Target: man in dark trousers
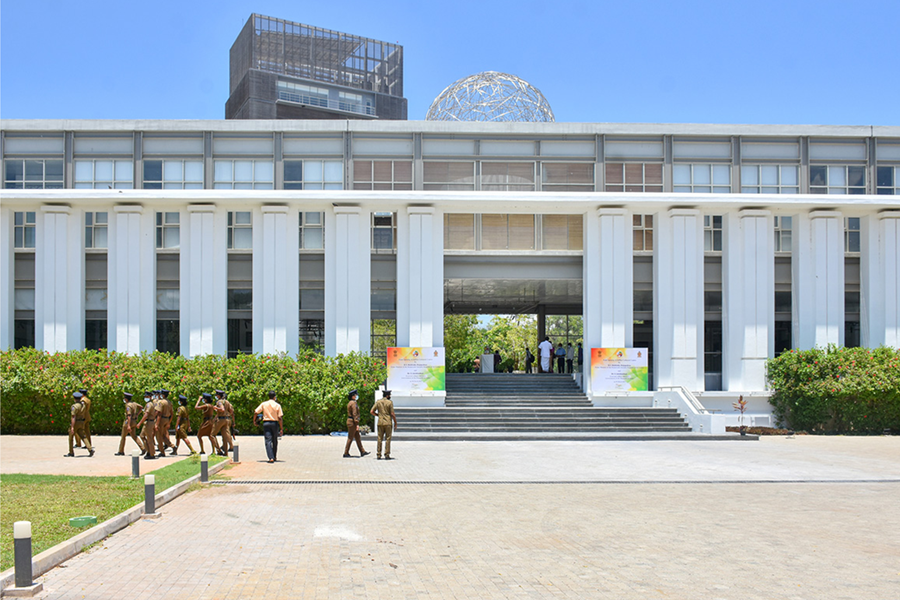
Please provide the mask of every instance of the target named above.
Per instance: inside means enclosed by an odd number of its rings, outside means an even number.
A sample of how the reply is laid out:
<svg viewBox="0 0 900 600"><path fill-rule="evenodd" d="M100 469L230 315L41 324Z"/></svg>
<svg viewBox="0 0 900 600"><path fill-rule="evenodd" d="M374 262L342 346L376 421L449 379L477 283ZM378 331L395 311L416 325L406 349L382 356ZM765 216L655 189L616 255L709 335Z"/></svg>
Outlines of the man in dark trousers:
<svg viewBox="0 0 900 600"><path fill-rule="evenodd" d="M358 404L358 393L355 389L348 393L347 418L348 437L343 456L345 458L351 457L350 452L351 445L355 441L360 453L361 458L371 453L365 451L363 447L359 430L360 418Z"/></svg>
<svg viewBox="0 0 900 600"><path fill-rule="evenodd" d="M385 390L382 398L376 401L370 412L371 415L378 417L377 426L377 433L378 439L376 453L377 459L382 459L382 442L384 439L384 459L390 460L392 431L397 428L397 422L391 397L391 390Z"/></svg>
<svg viewBox="0 0 900 600"><path fill-rule="evenodd" d="M283 411L281 405L276 401L276 391L268 391L268 400L263 402L255 409L254 414L261 416L265 440L265 445L269 464L273 463L277 460L278 438L283 435Z"/></svg>

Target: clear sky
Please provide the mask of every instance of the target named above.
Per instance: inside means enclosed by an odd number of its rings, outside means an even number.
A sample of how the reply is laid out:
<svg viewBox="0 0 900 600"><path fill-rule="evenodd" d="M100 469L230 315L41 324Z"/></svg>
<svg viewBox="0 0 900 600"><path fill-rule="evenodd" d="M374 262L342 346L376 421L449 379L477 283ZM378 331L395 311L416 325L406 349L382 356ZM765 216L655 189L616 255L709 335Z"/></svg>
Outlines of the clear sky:
<svg viewBox="0 0 900 600"><path fill-rule="evenodd" d="M344 0L337 2L202 0L134 2L127 0L5 0L0 7L0 118L73 118L222 119L229 90L228 49L252 12L391 42L405 46L405 90L411 120L422 120L432 100L454 80L485 70L513 73L540 89L548 99L559 122L627 122L900 125L900 0L722 0L512 1Z"/></svg>

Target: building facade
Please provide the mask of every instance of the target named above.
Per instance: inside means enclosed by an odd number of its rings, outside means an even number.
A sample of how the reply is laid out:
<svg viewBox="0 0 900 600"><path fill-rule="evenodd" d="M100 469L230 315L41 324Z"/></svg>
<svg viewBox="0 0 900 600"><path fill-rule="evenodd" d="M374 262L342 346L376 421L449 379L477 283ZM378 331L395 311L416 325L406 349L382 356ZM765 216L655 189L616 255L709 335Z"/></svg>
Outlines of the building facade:
<svg viewBox="0 0 900 600"><path fill-rule="evenodd" d="M399 45L261 15L253 14L248 20L230 50L230 95L225 108L225 119L356 119L407 120L407 101L403 96L403 47Z"/></svg>
<svg viewBox="0 0 900 600"><path fill-rule="evenodd" d="M50 351L105 347L128 354L157 349L186 355L297 352L302 344L320 345L326 354L377 351L387 346L442 346L444 313L530 313L538 315L583 315L585 347L648 347L651 355L651 387L679 386L715 397L765 393L765 360L788 349L828 345L900 346L900 127L472 123L339 121L4 121L1 136L3 167L0 347L31 346Z"/></svg>

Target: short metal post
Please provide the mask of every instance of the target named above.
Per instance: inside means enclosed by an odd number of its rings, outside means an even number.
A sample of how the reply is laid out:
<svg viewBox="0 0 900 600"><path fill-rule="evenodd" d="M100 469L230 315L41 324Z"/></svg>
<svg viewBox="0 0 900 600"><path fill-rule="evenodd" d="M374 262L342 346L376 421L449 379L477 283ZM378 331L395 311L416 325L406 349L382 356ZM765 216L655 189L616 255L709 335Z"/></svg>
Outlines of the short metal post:
<svg viewBox="0 0 900 600"><path fill-rule="evenodd" d="M145 476L145 514L151 515L155 513L155 477L152 473Z"/></svg>
<svg viewBox="0 0 900 600"><path fill-rule="evenodd" d="M239 457L239 448L238 444L233 446L233 451L232 462L234 463L238 463L240 462Z"/></svg>
<svg viewBox="0 0 900 600"><path fill-rule="evenodd" d="M32 537L31 522L27 521L19 521L14 523L14 557L15 579L15 586L20 588L32 586L33 582L32 575Z"/></svg>
<svg viewBox="0 0 900 600"><path fill-rule="evenodd" d="M140 458L143 453L139 450L134 450L132 453L132 478L136 479L140 477Z"/></svg>
<svg viewBox="0 0 900 600"><path fill-rule="evenodd" d="M203 483L207 483L209 478L208 463L208 455L202 452L200 456L201 462L201 474L200 481Z"/></svg>

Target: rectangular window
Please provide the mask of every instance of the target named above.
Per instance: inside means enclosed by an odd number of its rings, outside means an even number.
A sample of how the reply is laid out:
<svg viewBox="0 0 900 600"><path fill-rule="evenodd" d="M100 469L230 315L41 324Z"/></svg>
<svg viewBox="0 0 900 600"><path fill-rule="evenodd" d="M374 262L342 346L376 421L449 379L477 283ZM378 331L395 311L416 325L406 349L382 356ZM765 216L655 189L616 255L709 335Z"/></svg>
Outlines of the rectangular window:
<svg viewBox="0 0 900 600"><path fill-rule="evenodd" d="M396 224L394 214L389 212L376 212L372 213L371 234L372 235L371 246L372 251L379 252L393 252L396 248Z"/></svg>
<svg viewBox="0 0 900 600"><path fill-rule="evenodd" d="M583 215L542 215L542 250L583 250Z"/></svg>
<svg viewBox="0 0 900 600"><path fill-rule="evenodd" d="M229 211L227 218L227 248L235 250L247 250L252 249L252 213L248 211L239 211L233 212Z"/></svg>
<svg viewBox="0 0 900 600"><path fill-rule="evenodd" d="M75 189L133 189L134 166L132 160L76 160L75 165Z"/></svg>
<svg viewBox="0 0 900 600"><path fill-rule="evenodd" d="M594 192L594 163L567 163L543 162L541 166L542 191L571 192Z"/></svg>
<svg viewBox="0 0 900 600"><path fill-rule="evenodd" d="M227 357L234 358L241 354L252 354L252 319L248 318L230 318L227 320L228 342L228 346Z"/></svg>
<svg viewBox="0 0 900 600"><path fill-rule="evenodd" d="M877 189L876 193L882 195L900 195L900 166L895 167L887 166L879 166L876 170L876 185Z"/></svg>
<svg viewBox="0 0 900 600"><path fill-rule="evenodd" d="M214 160L214 189L274 189L274 163L270 160Z"/></svg>
<svg viewBox="0 0 900 600"><path fill-rule="evenodd" d="M203 189L203 162L199 160L180 160L176 159L154 160L144 159L143 164L143 188L148 189Z"/></svg>
<svg viewBox="0 0 900 600"><path fill-rule="evenodd" d="M534 215L502 214L482 214L481 219L482 227L481 250L530 250L534 249L535 234Z"/></svg>
<svg viewBox="0 0 900 600"><path fill-rule="evenodd" d="M371 332L370 336L371 344L371 356L386 356L387 348L396 347L396 320L392 319L371 319Z"/></svg>
<svg viewBox="0 0 900 600"><path fill-rule="evenodd" d="M633 250L637 252L648 252L653 250L653 215L645 215L633 214Z"/></svg>
<svg viewBox="0 0 900 600"><path fill-rule="evenodd" d="M156 212L156 249L178 249L180 245L180 212Z"/></svg>
<svg viewBox="0 0 900 600"><path fill-rule="evenodd" d="M791 252L792 248L792 217L788 216L774 216L774 238L775 252Z"/></svg>
<svg viewBox="0 0 900 600"><path fill-rule="evenodd" d="M300 220L300 230L299 243L300 249L307 250L324 250L324 212L301 212L299 216Z"/></svg>
<svg viewBox="0 0 900 600"><path fill-rule="evenodd" d="M284 189L331 190L343 190L343 162L339 160L284 160Z"/></svg>
<svg viewBox="0 0 900 600"><path fill-rule="evenodd" d="M475 216L472 214L444 214L444 248L447 250L475 250Z"/></svg>
<svg viewBox="0 0 900 600"><path fill-rule="evenodd" d="M663 165L656 163L607 163L605 167L606 179L605 192L626 192L630 193L647 192L663 192Z"/></svg>
<svg viewBox="0 0 900 600"><path fill-rule="evenodd" d="M704 252L721 252L723 244L722 232L723 228L723 217L719 215L704 215Z"/></svg>
<svg viewBox="0 0 900 600"><path fill-rule="evenodd" d="M742 165L741 170L741 193L799 194L799 167L786 165Z"/></svg>
<svg viewBox="0 0 900 600"><path fill-rule="evenodd" d="M731 165L713 164L675 164L673 170L673 190L677 192L698 193L731 193Z"/></svg>
<svg viewBox="0 0 900 600"><path fill-rule="evenodd" d="M488 162L481 162L481 190L486 191L535 191L535 162Z"/></svg>
<svg viewBox="0 0 900 600"><path fill-rule="evenodd" d="M14 248L19 249L34 249L36 240L36 212L14 212Z"/></svg>
<svg viewBox="0 0 900 600"><path fill-rule="evenodd" d="M456 190L471 191L475 190L474 162L468 161L424 161L423 186L425 190Z"/></svg>
<svg viewBox="0 0 900 600"><path fill-rule="evenodd" d="M108 249L108 212L85 212L85 249Z"/></svg>
<svg viewBox="0 0 900 600"><path fill-rule="evenodd" d="M64 188L63 175L63 161L54 159L39 160L31 159L8 159L4 160L5 168L5 176L4 187L8 189L60 189Z"/></svg>
<svg viewBox="0 0 900 600"><path fill-rule="evenodd" d="M412 161L406 160L354 160L353 165L353 189L358 190L412 190Z"/></svg>
<svg viewBox="0 0 900 600"><path fill-rule="evenodd" d="M866 168L862 166L834 166L812 165L809 169L810 194L866 194Z"/></svg>
<svg viewBox="0 0 900 600"><path fill-rule="evenodd" d="M277 87L278 99L282 100L311 106L328 107L328 89L307 85L299 84L283 81L277 81Z"/></svg>
<svg viewBox="0 0 900 600"><path fill-rule="evenodd" d="M847 217L844 219L845 231L845 253L859 253L861 245L860 232L860 218L856 217Z"/></svg>

